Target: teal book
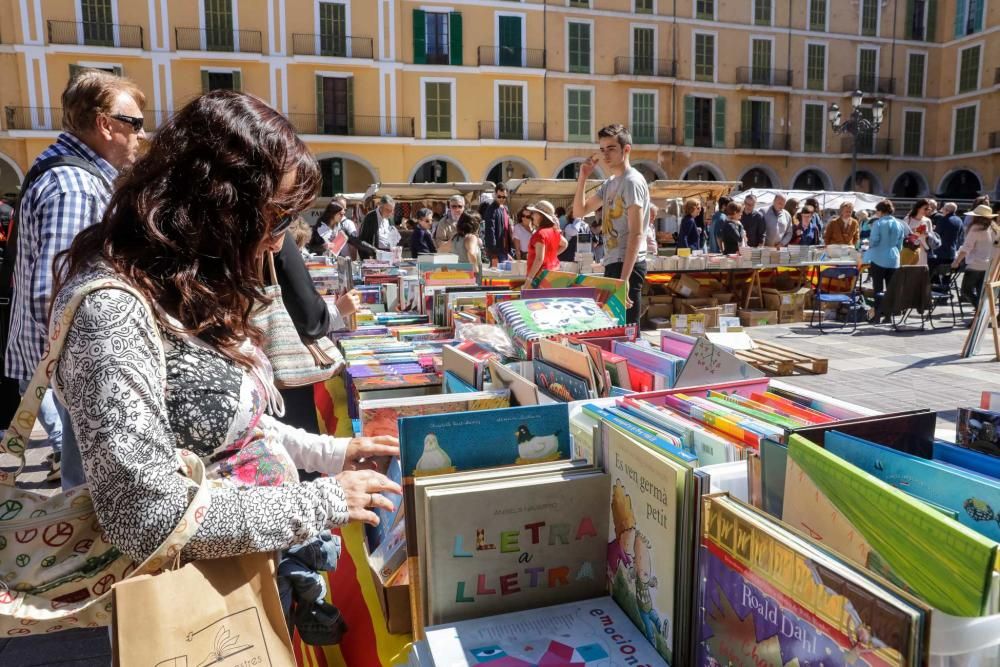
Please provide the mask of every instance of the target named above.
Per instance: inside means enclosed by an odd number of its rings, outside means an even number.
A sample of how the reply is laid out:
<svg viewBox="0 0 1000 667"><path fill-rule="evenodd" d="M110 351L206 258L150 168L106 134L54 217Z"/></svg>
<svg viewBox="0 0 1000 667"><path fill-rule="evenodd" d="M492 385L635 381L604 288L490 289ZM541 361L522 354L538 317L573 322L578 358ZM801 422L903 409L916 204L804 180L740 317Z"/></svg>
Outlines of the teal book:
<svg viewBox="0 0 1000 667"><path fill-rule="evenodd" d="M950 512L956 512L960 523L993 540L1000 542L1000 480L992 479L970 472L948 467L938 462L920 458L851 436L834 431L825 435L825 449L877 478L911 495Z"/></svg>
<svg viewBox="0 0 1000 667"><path fill-rule="evenodd" d="M399 435L403 478L408 477L474 470L484 468L570 459L571 453L568 404L560 403L471 412L408 417L399 420Z"/></svg>
<svg viewBox="0 0 1000 667"><path fill-rule="evenodd" d="M636 422L637 418L614 409L604 409L591 404L583 405L583 412L596 419L604 421L626 432L652 447L668 454L675 459L693 467L698 466L698 456L683 448L679 439L672 435L660 431L651 425L643 426Z"/></svg>

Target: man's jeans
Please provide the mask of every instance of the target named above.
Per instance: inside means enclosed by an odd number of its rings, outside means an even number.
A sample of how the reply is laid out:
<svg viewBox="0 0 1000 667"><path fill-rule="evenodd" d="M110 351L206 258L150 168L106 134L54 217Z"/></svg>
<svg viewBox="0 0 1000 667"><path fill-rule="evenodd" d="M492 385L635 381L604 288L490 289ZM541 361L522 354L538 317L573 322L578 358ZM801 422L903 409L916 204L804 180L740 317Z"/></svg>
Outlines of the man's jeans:
<svg viewBox="0 0 1000 667"><path fill-rule="evenodd" d="M56 399L54 392L50 387L41 402L38 417L48 436L48 443L60 458L62 486L64 490L83 484L85 480L80 452L73 432L68 412L64 406ZM19 380L19 390L23 396L31 381L27 380Z"/></svg>

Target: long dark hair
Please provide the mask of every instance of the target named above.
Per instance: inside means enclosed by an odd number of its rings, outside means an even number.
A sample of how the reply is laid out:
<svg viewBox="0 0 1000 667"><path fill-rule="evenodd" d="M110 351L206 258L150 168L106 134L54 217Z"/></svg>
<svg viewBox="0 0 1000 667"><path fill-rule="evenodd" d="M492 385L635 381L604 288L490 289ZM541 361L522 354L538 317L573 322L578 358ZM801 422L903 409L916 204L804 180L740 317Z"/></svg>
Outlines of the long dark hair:
<svg viewBox="0 0 1000 667"><path fill-rule="evenodd" d="M317 163L286 118L259 99L246 94L217 90L196 98L177 113L154 135L147 152L119 181L101 223L79 233L69 249L57 257L57 275L63 277L57 289L85 269L96 258L102 258L121 276L181 323L182 331L198 336L245 365L251 360L238 351L244 338L259 344L262 334L249 320L256 302L269 302L263 293L261 249L282 217L300 212L314 199L321 178ZM281 192L282 179L292 170L296 175L293 188ZM153 313L162 328L174 329L159 312Z"/></svg>
<svg viewBox="0 0 1000 667"><path fill-rule="evenodd" d="M924 207L929 205L930 200L925 198L917 199L909 212L908 217L916 219L920 212Z"/></svg>

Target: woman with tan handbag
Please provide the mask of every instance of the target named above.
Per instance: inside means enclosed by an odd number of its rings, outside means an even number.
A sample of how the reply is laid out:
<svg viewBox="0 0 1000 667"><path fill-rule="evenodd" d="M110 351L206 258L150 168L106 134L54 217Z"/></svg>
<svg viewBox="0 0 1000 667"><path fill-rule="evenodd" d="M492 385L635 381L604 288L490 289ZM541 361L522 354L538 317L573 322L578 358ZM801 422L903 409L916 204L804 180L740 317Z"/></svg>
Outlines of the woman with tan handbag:
<svg viewBox="0 0 1000 667"><path fill-rule="evenodd" d="M262 334L250 321L255 302L263 301L262 256L280 249L289 225L314 197L320 180L318 165L286 119L259 99L230 91L215 91L193 100L157 132L146 155L120 181L103 222L82 232L58 262L62 278L52 310L53 322L63 322L63 312L78 290L96 280L108 280L108 288L89 292L68 321L66 340L52 383L68 407L98 519L111 544L132 558L143 559L155 551L180 522L191 500L194 484L178 467L176 450L187 449L201 458L211 484L208 507L179 556L185 561L280 550L311 539L324 530L351 521L378 522L372 508L390 508L401 487L367 466L368 459L399 454L395 438L331 438L288 427L264 412L278 401L267 360L258 348ZM300 484L296 467L332 475Z"/></svg>

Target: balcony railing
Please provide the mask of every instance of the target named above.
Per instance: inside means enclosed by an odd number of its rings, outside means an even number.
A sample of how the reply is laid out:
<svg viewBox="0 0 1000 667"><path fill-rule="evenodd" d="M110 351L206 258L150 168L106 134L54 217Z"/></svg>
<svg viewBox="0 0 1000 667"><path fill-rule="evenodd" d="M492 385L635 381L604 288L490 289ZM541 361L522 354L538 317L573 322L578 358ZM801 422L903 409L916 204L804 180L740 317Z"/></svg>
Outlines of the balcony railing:
<svg viewBox="0 0 1000 667"><path fill-rule="evenodd" d="M62 108L17 107L5 106L3 117L3 129L8 130L59 130L62 126Z"/></svg>
<svg viewBox="0 0 1000 667"><path fill-rule="evenodd" d="M676 77L676 61L667 59L637 58L621 56L615 58L615 74L622 75L669 77Z"/></svg>
<svg viewBox="0 0 1000 667"><path fill-rule="evenodd" d="M262 32L254 30L230 30L204 29L179 27L175 29L176 50L231 52L262 53Z"/></svg>
<svg viewBox="0 0 1000 667"><path fill-rule="evenodd" d="M857 149L859 155L891 155L891 140L888 138L880 138L869 135L861 135L857 137ZM854 136L844 136L841 142L841 153L851 153L853 149Z"/></svg>
<svg viewBox="0 0 1000 667"><path fill-rule="evenodd" d="M633 124L630 128L632 135L633 144L643 144L674 145L674 128L670 127L659 126L653 127Z"/></svg>
<svg viewBox="0 0 1000 667"><path fill-rule="evenodd" d="M863 93L876 94L885 94L890 95L894 93L895 79L890 77L879 77L852 75L848 75L843 78L842 92L853 92L860 89Z"/></svg>
<svg viewBox="0 0 1000 667"><path fill-rule="evenodd" d="M494 121L478 121L479 139L545 141L546 136L545 123L526 123L518 121L506 121L502 120L498 123Z"/></svg>
<svg viewBox="0 0 1000 667"><path fill-rule="evenodd" d="M737 67L737 83L744 84L768 86L791 86L792 76L792 70L755 67Z"/></svg>
<svg viewBox="0 0 1000 667"><path fill-rule="evenodd" d="M493 66L539 68L546 68L546 53L544 49L517 49L501 46L478 46L478 65L483 66Z"/></svg>
<svg viewBox="0 0 1000 667"><path fill-rule="evenodd" d="M767 132L750 132L738 132L735 136L735 147L739 149L782 150L789 150L789 134L778 134Z"/></svg>
<svg viewBox="0 0 1000 667"><path fill-rule="evenodd" d="M47 24L48 44L63 44L144 49L144 32L142 26L134 25L126 25L92 22L78 22L49 20Z"/></svg>
<svg viewBox="0 0 1000 667"><path fill-rule="evenodd" d="M348 57L366 59L374 59L373 38L364 37L294 33L292 37L292 47L294 55L305 55L329 57Z"/></svg>
<svg viewBox="0 0 1000 667"><path fill-rule="evenodd" d="M6 130L40 130L59 131L62 127L62 118L63 112L61 108L8 107L3 108L2 128ZM169 117L169 112L147 109L143 111L144 127L147 133L155 131ZM157 113L161 115L161 121L157 122Z"/></svg>
<svg viewBox="0 0 1000 667"><path fill-rule="evenodd" d="M351 119L333 118L321 116L314 114L287 114L288 118L300 134L315 134L349 136L381 136L414 137L414 119L410 117L387 117L354 115Z"/></svg>

